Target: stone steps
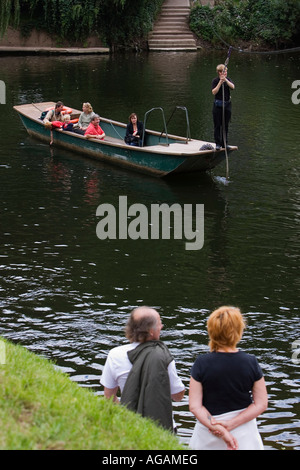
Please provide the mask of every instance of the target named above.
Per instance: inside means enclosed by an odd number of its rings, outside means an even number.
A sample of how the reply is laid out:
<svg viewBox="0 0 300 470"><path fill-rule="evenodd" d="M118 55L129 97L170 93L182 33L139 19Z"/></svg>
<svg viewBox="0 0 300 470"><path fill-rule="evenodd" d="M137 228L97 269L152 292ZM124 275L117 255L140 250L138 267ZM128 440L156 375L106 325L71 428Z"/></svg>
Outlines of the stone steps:
<svg viewBox="0 0 300 470"><path fill-rule="evenodd" d="M172 51L181 50L195 51L197 50L196 41L193 34L189 28L188 21L190 10L189 1L185 0L166 0L162 7L161 12L148 38L148 47L150 51L170 50Z"/></svg>

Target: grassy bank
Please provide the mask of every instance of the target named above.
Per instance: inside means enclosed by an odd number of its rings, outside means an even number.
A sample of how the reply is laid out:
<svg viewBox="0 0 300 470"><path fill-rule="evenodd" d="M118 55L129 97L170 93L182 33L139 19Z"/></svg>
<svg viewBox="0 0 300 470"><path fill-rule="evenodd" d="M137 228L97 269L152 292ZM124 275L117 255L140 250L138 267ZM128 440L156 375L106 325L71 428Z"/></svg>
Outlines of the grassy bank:
<svg viewBox="0 0 300 470"><path fill-rule="evenodd" d="M182 449L177 438L170 433L159 428L149 420L144 419L120 406L95 395L90 391L79 387L76 383L72 382L67 375L57 370L51 362L32 353L20 346L12 344L0 338L1 351L5 351L0 364L0 449L28 450L61 449L76 450L80 449L115 450L160 450L165 449L169 450Z"/></svg>

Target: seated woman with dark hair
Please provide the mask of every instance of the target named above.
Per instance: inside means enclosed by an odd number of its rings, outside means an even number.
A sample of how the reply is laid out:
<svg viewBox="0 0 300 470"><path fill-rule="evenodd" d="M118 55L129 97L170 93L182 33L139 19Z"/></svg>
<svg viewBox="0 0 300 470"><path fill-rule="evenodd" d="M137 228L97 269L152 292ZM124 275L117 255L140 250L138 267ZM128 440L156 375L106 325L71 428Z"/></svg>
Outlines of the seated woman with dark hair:
<svg viewBox="0 0 300 470"><path fill-rule="evenodd" d="M134 146L142 146L143 128L143 124L140 120L139 122L137 115L133 112L129 117L129 122L127 125L125 139L124 139L126 144Z"/></svg>

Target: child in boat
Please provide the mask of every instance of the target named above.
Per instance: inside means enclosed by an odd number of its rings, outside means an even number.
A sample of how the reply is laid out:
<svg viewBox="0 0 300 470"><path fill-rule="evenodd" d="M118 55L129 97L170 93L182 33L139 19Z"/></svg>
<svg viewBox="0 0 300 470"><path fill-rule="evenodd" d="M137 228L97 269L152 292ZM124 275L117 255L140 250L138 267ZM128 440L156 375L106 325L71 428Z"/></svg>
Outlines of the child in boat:
<svg viewBox="0 0 300 470"><path fill-rule="evenodd" d="M62 125L62 130L67 131L73 131L73 123L70 122L70 116L71 115L67 114L64 117L64 121Z"/></svg>
<svg viewBox="0 0 300 470"><path fill-rule="evenodd" d="M50 135L51 135L50 144L51 146L53 142L53 130L55 129L59 129L65 131L72 131L73 129L73 123L70 122L70 115L68 114L66 114L63 119L63 122L59 121L55 121L51 122Z"/></svg>

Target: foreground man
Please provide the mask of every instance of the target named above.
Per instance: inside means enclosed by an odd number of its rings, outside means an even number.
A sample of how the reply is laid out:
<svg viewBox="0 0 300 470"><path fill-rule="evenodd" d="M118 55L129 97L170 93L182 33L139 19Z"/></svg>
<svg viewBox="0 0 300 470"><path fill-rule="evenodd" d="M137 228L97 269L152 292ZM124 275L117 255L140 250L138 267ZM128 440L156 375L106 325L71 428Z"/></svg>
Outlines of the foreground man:
<svg viewBox="0 0 300 470"><path fill-rule="evenodd" d="M168 349L160 339L160 333L163 326L159 314L155 309L147 307L140 307L132 311L127 323L125 333L130 343L112 349L108 355L100 382L104 387L104 396L118 402L117 391L121 390L121 403L145 417L149 417L165 428L173 431L172 406L172 399L179 402L184 396L185 388L177 373L175 363Z"/></svg>

